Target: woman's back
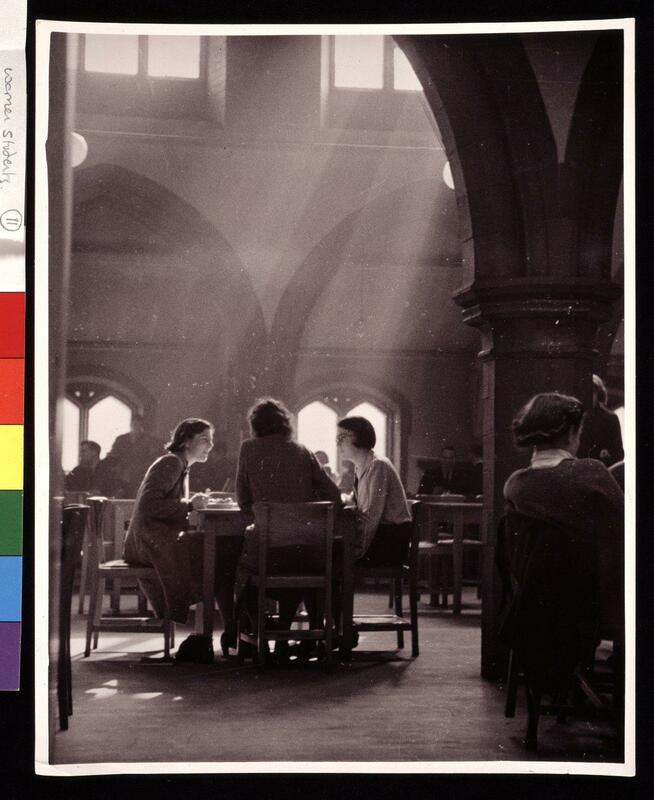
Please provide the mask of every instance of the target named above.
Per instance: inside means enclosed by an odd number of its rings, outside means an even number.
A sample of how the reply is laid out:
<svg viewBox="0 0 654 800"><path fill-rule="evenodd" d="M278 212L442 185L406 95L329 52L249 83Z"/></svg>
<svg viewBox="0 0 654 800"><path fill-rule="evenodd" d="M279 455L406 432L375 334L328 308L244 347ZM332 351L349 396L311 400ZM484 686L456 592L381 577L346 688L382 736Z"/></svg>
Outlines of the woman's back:
<svg viewBox="0 0 654 800"><path fill-rule="evenodd" d="M522 514L537 519L552 522L587 539L593 539L613 532L617 535L622 526L624 499L620 488L601 462L591 459L571 459L563 459L557 466L538 468L531 467L514 472L507 481L504 490L505 498L510 507Z"/></svg>
<svg viewBox="0 0 654 800"><path fill-rule="evenodd" d="M245 440L241 446L237 475L237 500L242 509L249 511L254 502L308 502L316 500L331 500L339 505L340 495L338 488L328 477L311 451L281 433Z"/></svg>

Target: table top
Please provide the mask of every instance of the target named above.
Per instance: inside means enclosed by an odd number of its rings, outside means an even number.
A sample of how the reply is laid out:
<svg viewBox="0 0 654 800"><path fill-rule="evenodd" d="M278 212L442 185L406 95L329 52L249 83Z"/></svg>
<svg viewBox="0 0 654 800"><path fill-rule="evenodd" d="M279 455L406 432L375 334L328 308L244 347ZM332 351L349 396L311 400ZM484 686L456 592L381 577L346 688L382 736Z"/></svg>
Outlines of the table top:
<svg viewBox="0 0 654 800"><path fill-rule="evenodd" d="M238 504L234 503L235 504L225 504L213 505L205 509L196 511L196 513L213 515L214 514L222 514L227 513L231 514L238 513L247 513L242 511Z"/></svg>
<svg viewBox="0 0 654 800"><path fill-rule="evenodd" d="M420 500L423 506L429 506L449 508L458 508L474 510L483 509L483 503L478 501L446 501L433 500Z"/></svg>

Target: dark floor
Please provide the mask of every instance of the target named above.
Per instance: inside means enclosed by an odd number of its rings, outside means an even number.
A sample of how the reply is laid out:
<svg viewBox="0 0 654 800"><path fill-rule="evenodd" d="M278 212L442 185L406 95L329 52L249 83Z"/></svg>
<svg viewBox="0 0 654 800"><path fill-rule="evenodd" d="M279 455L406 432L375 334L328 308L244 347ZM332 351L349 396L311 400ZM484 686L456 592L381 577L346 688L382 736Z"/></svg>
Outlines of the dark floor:
<svg viewBox="0 0 654 800"><path fill-rule="evenodd" d="M162 637L136 634L101 634L98 650L88 659L82 658L84 618L73 616L73 666L74 712L68 731L56 733L54 763L135 762L206 762L299 761L318 762L567 761L604 763L618 761L615 738L607 722L571 721L565 725L550 717L541 718L539 754L526 753L522 743L527 717L521 692L515 719L503 717L503 687L480 679L480 613L473 590L466 590L463 614L457 618L449 612L420 605L420 657L411 660L409 640L403 651L394 650L394 634L363 634L352 661L327 673L317 664L292 664L259 674L248 661L244 667L218 656L211 666L148 664L139 662L140 655L161 649ZM359 612L383 612L387 595L368 591L356 595L356 607ZM191 630L177 626L178 643Z"/></svg>

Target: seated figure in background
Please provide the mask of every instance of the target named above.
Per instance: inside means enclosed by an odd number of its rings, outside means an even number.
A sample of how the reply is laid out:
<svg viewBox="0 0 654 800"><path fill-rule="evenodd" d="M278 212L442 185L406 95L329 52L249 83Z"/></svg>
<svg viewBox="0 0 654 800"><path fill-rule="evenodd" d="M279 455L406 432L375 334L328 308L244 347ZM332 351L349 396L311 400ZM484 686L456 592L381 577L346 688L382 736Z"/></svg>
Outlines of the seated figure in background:
<svg viewBox="0 0 654 800"><path fill-rule="evenodd" d="M592 458L600 460L608 467L622 460L624 455L620 423L617 415L609 410L606 406L608 394L605 386L599 375L592 375L593 385L592 410L586 414L580 440L578 454L580 458Z"/></svg>
<svg viewBox="0 0 654 800"><path fill-rule="evenodd" d="M132 418L130 432L120 435L116 438L110 451L105 459L106 468L112 474L113 496L125 498L134 498L148 468L156 458L163 454L163 442L144 431L144 417L135 413Z"/></svg>
<svg viewBox="0 0 654 800"><path fill-rule="evenodd" d="M90 440L85 440L80 443L79 450L79 463L65 478L65 490L70 491L87 491L94 494L106 494L109 490L110 478L105 462L100 460L101 447L97 442Z"/></svg>
<svg viewBox="0 0 654 800"><path fill-rule="evenodd" d="M455 448L449 444L442 448L440 460L426 469L420 482L417 494L472 494L471 487L471 481L470 466L457 461Z"/></svg>
<svg viewBox="0 0 654 800"><path fill-rule="evenodd" d="M292 439L292 430L290 413L281 402L272 398L263 398L255 403L248 414L252 437L242 443L238 462L236 488L237 502L243 511L251 513L253 504L259 502L301 503L324 500L333 502L338 510L341 505L339 489L329 478L312 452ZM249 585L249 576L255 574L258 568L258 542L256 528L252 527L247 530L237 578L236 593L238 603L244 603L253 625L256 619L256 595ZM279 603L279 622L281 628L288 628L301 601L312 602L301 590L282 589L269 593ZM277 657L285 658L287 649L286 642L276 642Z"/></svg>
<svg viewBox="0 0 654 800"><path fill-rule="evenodd" d="M330 479L335 483L337 483L337 477L329 465L329 459L328 454L321 450L317 450L314 454L316 457L322 468Z"/></svg>

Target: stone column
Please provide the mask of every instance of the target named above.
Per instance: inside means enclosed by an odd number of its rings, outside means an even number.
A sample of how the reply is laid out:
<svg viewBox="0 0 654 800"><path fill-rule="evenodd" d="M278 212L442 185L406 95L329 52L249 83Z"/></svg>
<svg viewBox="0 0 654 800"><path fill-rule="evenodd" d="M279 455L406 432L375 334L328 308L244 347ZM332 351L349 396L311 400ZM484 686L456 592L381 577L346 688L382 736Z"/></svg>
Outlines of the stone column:
<svg viewBox="0 0 654 800"><path fill-rule="evenodd" d="M513 471L528 464L530 454L518 450L512 443L510 424L517 410L534 394L554 390L578 396L588 408L591 401L591 377L597 356L595 348L597 327L610 318L614 304L621 294L621 288L609 282L597 282L587 278L549 279L542 278L517 278L476 283L454 295L456 302L463 308L463 321L480 329L483 347L479 355L483 368L484 515L482 529L483 551L482 606L482 677L496 681L506 676L507 652L497 638L501 598L498 575L494 565L496 526L503 512L503 485Z"/></svg>

